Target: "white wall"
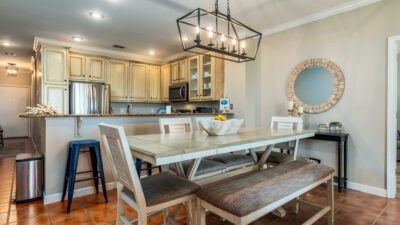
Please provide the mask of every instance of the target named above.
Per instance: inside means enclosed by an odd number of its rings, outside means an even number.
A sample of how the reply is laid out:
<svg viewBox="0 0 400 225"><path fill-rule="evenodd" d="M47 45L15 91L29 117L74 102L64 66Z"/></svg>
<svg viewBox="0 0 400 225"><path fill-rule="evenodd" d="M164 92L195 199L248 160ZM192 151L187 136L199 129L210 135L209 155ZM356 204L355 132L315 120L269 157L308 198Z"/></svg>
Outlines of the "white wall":
<svg viewBox="0 0 400 225"><path fill-rule="evenodd" d="M246 88L245 84L246 80L246 63L236 63L228 61L225 61L225 85L224 89L225 91L224 96L230 99L231 104L233 104L233 111L235 114L235 118L245 118L246 106L245 102L246 96Z"/></svg>
<svg viewBox="0 0 400 225"><path fill-rule="evenodd" d="M343 70L345 78L345 90L342 98L335 107L325 113L305 115L305 127L315 129L317 124L332 121L341 121L344 126L344 132L350 133L348 171L350 181L382 189L386 187L385 174L386 167L385 160L385 125L387 58L387 37L400 34L400 27L396 21L400 21L400 0L386 0L378 3L268 36L263 37L259 54L256 61L246 65L246 116L252 124L267 126L272 116L281 115L287 115L287 79L291 71L301 62L310 58L326 58L332 60ZM303 141L300 146L300 154L305 157L322 158L322 162L336 169L336 146L332 143L312 141Z"/></svg>

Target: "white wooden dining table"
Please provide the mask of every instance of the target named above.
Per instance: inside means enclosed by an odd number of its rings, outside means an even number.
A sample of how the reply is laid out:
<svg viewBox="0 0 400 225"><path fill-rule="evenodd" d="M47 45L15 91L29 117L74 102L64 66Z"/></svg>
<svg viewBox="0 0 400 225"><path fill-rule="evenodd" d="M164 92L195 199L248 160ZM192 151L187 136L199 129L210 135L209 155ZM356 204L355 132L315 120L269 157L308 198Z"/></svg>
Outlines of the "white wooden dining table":
<svg viewBox="0 0 400 225"><path fill-rule="evenodd" d="M316 130L308 130L261 128L242 128L237 134L222 136L210 136L203 132L195 132L164 134L154 134L127 136L128 142L132 153L135 158L139 158L156 166L166 165L174 163L177 163L178 175L185 177L191 181L196 173L199 163L202 158L222 154L244 150L249 150L255 162L253 166L248 167L230 172L233 174L227 174L197 181L195 181L201 184L208 183L226 177L258 169L262 167L275 144L307 138L314 136ZM185 175L180 163L187 160L193 160L189 170ZM262 157L258 159L255 153L255 148L266 147Z"/></svg>

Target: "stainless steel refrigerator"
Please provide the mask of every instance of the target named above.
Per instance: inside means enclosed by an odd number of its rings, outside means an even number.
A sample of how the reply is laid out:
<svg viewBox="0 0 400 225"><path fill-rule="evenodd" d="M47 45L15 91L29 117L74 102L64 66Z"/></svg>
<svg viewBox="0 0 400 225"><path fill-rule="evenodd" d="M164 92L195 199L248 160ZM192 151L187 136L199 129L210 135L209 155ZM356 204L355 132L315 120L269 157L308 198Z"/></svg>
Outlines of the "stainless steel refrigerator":
<svg viewBox="0 0 400 225"><path fill-rule="evenodd" d="M110 113L110 92L111 92L109 84L97 83L85 82L71 81L69 91L70 114L106 114Z"/></svg>

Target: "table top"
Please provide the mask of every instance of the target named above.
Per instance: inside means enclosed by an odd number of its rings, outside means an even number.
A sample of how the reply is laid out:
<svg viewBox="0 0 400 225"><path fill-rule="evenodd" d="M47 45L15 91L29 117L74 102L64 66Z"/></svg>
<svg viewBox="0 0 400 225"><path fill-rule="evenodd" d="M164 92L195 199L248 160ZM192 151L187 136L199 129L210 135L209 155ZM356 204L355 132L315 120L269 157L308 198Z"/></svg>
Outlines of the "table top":
<svg viewBox="0 0 400 225"><path fill-rule="evenodd" d="M157 134L143 135L127 136L128 142L131 150L134 156L158 165L214 155L230 152L265 146L269 145L293 140L306 138L314 136L315 130L302 130L282 129L260 128L242 128L237 134L224 136L209 136L203 132L199 132L172 134ZM164 159L160 161L161 157Z"/></svg>

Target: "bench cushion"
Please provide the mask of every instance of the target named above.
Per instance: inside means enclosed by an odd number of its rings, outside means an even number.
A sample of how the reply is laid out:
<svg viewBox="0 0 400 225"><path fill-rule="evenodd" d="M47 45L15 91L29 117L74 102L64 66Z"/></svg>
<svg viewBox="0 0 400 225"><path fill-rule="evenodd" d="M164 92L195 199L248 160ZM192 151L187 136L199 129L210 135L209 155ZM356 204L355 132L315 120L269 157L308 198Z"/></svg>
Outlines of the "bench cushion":
<svg viewBox="0 0 400 225"><path fill-rule="evenodd" d="M223 181L203 187L197 194L199 198L221 209L240 217L245 216L264 207L316 182L321 179L326 177L333 173L333 169L329 167L319 164L296 160L276 166L272 168L260 171L238 176L232 179Z"/></svg>
<svg viewBox="0 0 400 225"><path fill-rule="evenodd" d="M140 180L144 194L147 206L150 206L165 202L179 198L188 195L196 193L200 188L200 186L183 178L167 172L162 172L142 179ZM135 199L133 192L124 187L123 192L133 199Z"/></svg>
<svg viewBox="0 0 400 225"><path fill-rule="evenodd" d="M211 173L224 170L226 167L223 163L207 159L202 159L200 162L199 166L195 175L198 176L205 175L203 174ZM191 160L186 161L182 162L182 165L186 175L189 169L191 164ZM171 170L176 171L176 166L175 164L171 164L170 166Z"/></svg>
<svg viewBox="0 0 400 225"><path fill-rule="evenodd" d="M293 161L293 156L288 154L276 152L272 151L268 157L266 162L269 163L279 164L291 161L292 159ZM257 157L260 159L262 155L265 152L256 152Z"/></svg>
<svg viewBox="0 0 400 225"><path fill-rule="evenodd" d="M253 158L252 157L248 155L245 155L228 153L226 154L218 155L214 157L212 157L212 160L222 163L228 167L231 167L253 162Z"/></svg>

